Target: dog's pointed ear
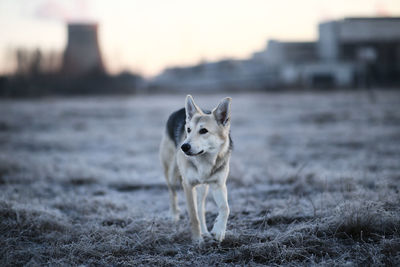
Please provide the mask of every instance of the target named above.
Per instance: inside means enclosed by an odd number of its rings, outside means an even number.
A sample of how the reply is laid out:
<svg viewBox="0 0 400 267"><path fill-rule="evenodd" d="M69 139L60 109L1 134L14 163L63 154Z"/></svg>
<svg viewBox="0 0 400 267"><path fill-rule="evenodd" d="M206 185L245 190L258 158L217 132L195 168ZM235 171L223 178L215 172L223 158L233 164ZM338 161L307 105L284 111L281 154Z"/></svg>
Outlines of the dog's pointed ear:
<svg viewBox="0 0 400 267"><path fill-rule="evenodd" d="M222 100L221 101L217 107L212 112L216 119L218 123L224 125L222 126L226 126L230 121L230 114L231 114L230 110L231 100L233 100L229 97L227 97Z"/></svg>
<svg viewBox="0 0 400 267"><path fill-rule="evenodd" d="M187 95L186 97L185 106L186 115L186 119L190 121L195 114L197 113L201 113L201 112L200 108L196 105L192 96L191 95Z"/></svg>

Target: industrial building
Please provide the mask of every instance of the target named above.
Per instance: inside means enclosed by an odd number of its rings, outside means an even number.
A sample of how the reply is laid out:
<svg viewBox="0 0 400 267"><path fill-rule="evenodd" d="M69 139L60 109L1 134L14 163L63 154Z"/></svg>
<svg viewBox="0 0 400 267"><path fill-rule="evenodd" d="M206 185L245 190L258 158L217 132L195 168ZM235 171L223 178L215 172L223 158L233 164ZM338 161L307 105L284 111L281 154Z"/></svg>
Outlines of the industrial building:
<svg viewBox="0 0 400 267"><path fill-rule="evenodd" d="M369 83L383 86L388 85L399 84L400 80L400 18L347 18L347 19L322 23L319 26L319 39L318 43L319 53L322 61L327 62L352 62L355 66L355 78L360 82L364 80Z"/></svg>
<svg viewBox="0 0 400 267"><path fill-rule="evenodd" d="M227 60L210 63L202 63L196 66L185 68L174 68L168 69L154 79L153 83L159 87L182 89L193 88L213 90L224 89L240 90L285 87L302 88L324 88L331 87L340 88L396 86L400 86L400 17L374 17L372 18L347 18L340 20L329 21L319 24L319 33L318 40L309 42L284 42L277 40L268 41L265 49L255 53L247 60ZM228 72L226 66L230 67Z"/></svg>
<svg viewBox="0 0 400 267"><path fill-rule="evenodd" d="M68 39L66 48L64 52L62 68L61 70L64 75L72 75L76 76L94 73L101 73L105 72L98 39L98 24L94 23L70 23L68 26Z"/></svg>
<svg viewBox="0 0 400 267"><path fill-rule="evenodd" d="M324 22L319 25L319 37L317 41L306 43L269 41L265 50L252 55L254 59L263 60L279 70L279 83L283 86L328 87L354 87L377 86L391 86L400 84L400 18L383 18L347 18L339 20Z"/></svg>

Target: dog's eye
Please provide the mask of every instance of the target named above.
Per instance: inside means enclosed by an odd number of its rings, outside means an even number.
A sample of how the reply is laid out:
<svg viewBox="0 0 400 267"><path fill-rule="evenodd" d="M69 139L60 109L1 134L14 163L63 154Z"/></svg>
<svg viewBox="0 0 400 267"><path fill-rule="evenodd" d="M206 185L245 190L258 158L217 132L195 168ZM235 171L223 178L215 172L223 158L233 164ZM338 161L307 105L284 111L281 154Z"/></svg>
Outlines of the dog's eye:
<svg viewBox="0 0 400 267"><path fill-rule="evenodd" d="M187 132L190 133L191 131L191 129L189 128L187 128Z"/></svg>
<svg viewBox="0 0 400 267"><path fill-rule="evenodd" d="M200 129L199 132L200 134L204 134L208 132L208 130L204 128Z"/></svg>

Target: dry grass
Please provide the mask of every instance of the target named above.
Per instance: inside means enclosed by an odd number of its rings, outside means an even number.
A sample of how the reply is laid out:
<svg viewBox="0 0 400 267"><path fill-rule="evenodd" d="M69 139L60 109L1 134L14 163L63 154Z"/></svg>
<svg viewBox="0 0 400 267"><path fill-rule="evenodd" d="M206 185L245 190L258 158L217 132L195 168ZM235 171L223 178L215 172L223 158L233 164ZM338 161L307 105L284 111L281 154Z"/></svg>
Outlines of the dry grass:
<svg viewBox="0 0 400 267"><path fill-rule="evenodd" d="M84 99L36 100L32 102L5 102L0 104L0 114L9 113L0 120L0 266L32 265L127 265L138 266L283 265L287 266L310 265L377 265L400 266L400 167L398 163L400 156L399 132L400 128L399 92L379 92L375 104L369 103L362 93L358 93L242 95L233 96L237 109L233 111L232 131L235 144L231 173L228 184L231 209L226 238L221 244L208 239L202 247L191 245L187 214L183 214L177 225L168 220L168 195L157 159L158 144L167 112L180 105L183 99L176 97L140 97L136 99ZM210 228L217 214L214 204L210 200L207 204L207 223ZM199 102L214 103L218 97L202 97ZM181 190L180 207L184 210Z"/></svg>

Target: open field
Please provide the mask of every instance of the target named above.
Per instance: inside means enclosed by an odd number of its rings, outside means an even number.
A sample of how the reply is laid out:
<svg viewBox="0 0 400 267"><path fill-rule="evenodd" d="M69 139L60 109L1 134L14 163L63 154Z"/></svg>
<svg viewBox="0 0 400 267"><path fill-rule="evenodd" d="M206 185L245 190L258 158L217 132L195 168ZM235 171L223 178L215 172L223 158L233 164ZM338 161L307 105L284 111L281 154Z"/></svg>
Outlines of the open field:
<svg viewBox="0 0 400 267"><path fill-rule="evenodd" d="M31 265L127 265L190 266L259 264L272 265L400 265L400 90L377 92L373 95L361 91L351 92L261 94L233 94L232 137L235 145L228 184L231 212L226 240L219 244L209 240L201 247L191 246L188 220L181 190L179 194L182 216L177 226L168 219L168 195L158 158L158 147L168 114L183 106L185 96L142 96L132 97L13 100L0 102L0 266ZM194 97L200 106L210 108L217 104L222 95ZM207 222L210 228L216 216L216 208L210 195L207 204Z"/></svg>

